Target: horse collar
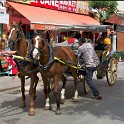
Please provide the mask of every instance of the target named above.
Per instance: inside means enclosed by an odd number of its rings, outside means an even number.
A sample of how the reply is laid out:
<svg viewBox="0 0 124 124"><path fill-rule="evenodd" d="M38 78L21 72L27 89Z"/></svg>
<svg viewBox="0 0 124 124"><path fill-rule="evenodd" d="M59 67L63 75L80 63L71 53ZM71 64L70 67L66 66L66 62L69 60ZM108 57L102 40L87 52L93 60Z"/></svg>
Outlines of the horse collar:
<svg viewBox="0 0 124 124"><path fill-rule="evenodd" d="M48 45L50 52L50 57L48 63L45 65L43 65L43 70L48 70L51 66L54 61L54 53L53 48L51 44L51 43L46 44Z"/></svg>

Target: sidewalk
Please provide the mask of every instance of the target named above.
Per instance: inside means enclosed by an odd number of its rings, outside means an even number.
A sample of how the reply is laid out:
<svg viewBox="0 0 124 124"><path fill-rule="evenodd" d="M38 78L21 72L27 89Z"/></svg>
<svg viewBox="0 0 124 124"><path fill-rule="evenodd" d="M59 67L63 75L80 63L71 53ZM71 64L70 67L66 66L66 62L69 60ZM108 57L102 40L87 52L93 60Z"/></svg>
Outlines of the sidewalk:
<svg viewBox="0 0 124 124"><path fill-rule="evenodd" d="M13 76L0 76L0 92L4 92L5 91L14 89L19 88L20 88L21 84L20 77L19 79L17 75L13 80ZM30 78L25 81L25 87L26 85L29 89L30 79ZM38 74L39 78L40 86L42 84L41 81L42 78L41 78L40 74Z"/></svg>
<svg viewBox="0 0 124 124"><path fill-rule="evenodd" d="M21 82L19 78L18 77L17 75L13 80L12 77L14 76L0 76L0 92L4 92L5 91L14 89L19 88L20 88L21 84ZM123 73L124 71L124 62L119 62L118 65L118 72ZM40 84L39 82L38 85L39 86L41 86L39 87L43 86L42 79L39 73L38 74ZM25 84L28 89L29 89L30 79L27 79ZM121 75L118 75L118 79L120 76Z"/></svg>

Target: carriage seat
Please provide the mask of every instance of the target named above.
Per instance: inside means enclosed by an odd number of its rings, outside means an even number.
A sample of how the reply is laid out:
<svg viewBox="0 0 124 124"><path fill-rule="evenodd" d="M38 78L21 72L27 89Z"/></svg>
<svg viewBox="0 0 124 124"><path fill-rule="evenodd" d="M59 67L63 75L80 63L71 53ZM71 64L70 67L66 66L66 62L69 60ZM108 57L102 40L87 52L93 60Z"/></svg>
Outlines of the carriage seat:
<svg viewBox="0 0 124 124"><path fill-rule="evenodd" d="M102 60L103 59L109 54L110 50L109 49L107 50L103 50L105 51L100 50L96 50L96 53L98 57L100 60L101 62Z"/></svg>
<svg viewBox="0 0 124 124"><path fill-rule="evenodd" d="M102 56L103 52L102 50L96 50L96 53L99 59L102 60Z"/></svg>

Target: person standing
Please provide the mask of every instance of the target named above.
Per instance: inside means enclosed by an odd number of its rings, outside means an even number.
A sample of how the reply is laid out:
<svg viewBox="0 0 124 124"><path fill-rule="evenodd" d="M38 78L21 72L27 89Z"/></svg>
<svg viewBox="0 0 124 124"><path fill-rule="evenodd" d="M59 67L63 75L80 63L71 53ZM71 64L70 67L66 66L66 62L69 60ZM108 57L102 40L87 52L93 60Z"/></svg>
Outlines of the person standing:
<svg viewBox="0 0 124 124"><path fill-rule="evenodd" d="M100 61L93 47L90 43L86 42L86 39L82 38L79 38L78 40L79 46L77 54L78 55L78 59L80 58L81 60L82 58L86 67L86 79L87 83L90 87L94 96L93 99L97 100L101 100L102 98L102 96L101 96L99 91L97 89L94 83L93 84L93 79L92 81L94 71L96 70L98 65L99 65Z"/></svg>

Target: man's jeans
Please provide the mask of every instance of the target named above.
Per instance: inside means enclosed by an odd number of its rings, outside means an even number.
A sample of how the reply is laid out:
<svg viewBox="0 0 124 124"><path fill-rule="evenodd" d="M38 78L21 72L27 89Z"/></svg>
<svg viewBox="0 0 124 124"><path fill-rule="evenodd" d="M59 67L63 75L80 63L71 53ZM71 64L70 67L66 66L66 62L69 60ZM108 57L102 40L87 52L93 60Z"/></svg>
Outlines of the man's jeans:
<svg viewBox="0 0 124 124"><path fill-rule="evenodd" d="M96 88L92 80L94 71L96 70L96 67L87 67L86 70L86 79L87 83L90 87L94 96L99 96L100 94L98 90Z"/></svg>

